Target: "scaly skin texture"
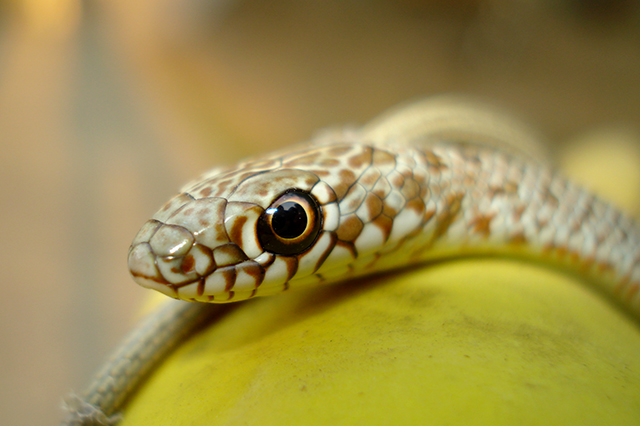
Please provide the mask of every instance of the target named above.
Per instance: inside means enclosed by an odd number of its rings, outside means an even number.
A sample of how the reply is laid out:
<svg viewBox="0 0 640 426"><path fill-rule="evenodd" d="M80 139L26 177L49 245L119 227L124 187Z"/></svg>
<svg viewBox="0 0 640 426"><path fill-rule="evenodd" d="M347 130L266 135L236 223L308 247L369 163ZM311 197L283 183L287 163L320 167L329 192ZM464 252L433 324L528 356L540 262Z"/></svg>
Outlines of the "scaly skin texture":
<svg viewBox="0 0 640 426"><path fill-rule="evenodd" d="M185 188L146 223L133 241L128 258L131 272L138 284L187 301L223 303L278 293L297 286L336 282L439 258L469 254L497 254L532 258L577 271L592 279L604 291L640 318L640 231L632 220L586 191L567 181L530 155L520 154L513 145L530 138L509 120L456 104L448 115L455 118L443 126L427 119L432 111L442 111L442 105L417 105L359 131L332 132L311 143L224 169L215 169ZM83 398L76 400L66 424L93 424L95 418L117 422L113 416L148 369L215 309L175 303L156 316L121 348ZM293 188L311 194L320 206L321 228L313 244L301 253L290 255L275 254L263 249L257 230L259 220L277 198ZM488 114L493 127L483 128ZM481 123L465 127L459 123Z"/></svg>
<svg viewBox="0 0 640 426"><path fill-rule="evenodd" d="M492 149L453 143L428 143L412 147L392 141L381 146L369 144L356 134L342 136L352 140L241 164L231 171L218 173L190 187L169 202L147 223L134 242L130 256L130 267L138 283L184 300L207 302L228 302L281 292L290 287L314 283L326 283L458 253L498 253L526 255L561 261L578 270L612 275L601 281L616 284L607 290L637 313L638 309L638 263L640 236L633 222L610 206L542 166L535 165ZM294 256L275 255L262 249L256 235L256 222L275 198L291 187L309 191L320 202L324 219L321 233L311 249Z"/></svg>

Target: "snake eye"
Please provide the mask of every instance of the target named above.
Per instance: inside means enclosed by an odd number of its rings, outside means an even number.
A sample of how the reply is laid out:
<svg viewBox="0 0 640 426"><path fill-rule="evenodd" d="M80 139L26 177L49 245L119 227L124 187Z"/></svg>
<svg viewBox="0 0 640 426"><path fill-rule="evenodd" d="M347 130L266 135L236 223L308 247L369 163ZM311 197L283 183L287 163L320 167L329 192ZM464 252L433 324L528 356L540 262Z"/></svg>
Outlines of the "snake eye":
<svg viewBox="0 0 640 426"><path fill-rule="evenodd" d="M285 193L276 199L262 215L258 222L257 228L259 240L264 250L277 254L286 255L295 255L303 252L315 241L321 228L321 215L319 203L307 193L299 190L294 190Z"/></svg>

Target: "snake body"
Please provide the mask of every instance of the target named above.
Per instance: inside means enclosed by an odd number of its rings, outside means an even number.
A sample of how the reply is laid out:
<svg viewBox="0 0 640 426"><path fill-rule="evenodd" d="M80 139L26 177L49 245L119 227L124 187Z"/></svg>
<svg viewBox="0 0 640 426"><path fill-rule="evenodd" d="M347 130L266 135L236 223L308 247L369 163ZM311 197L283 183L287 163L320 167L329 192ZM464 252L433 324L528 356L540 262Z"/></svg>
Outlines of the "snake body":
<svg viewBox="0 0 640 426"><path fill-rule="evenodd" d="M361 129L328 132L309 143L238 164L232 168L212 170L184 188L149 220L134 239L129 254L129 268L136 282L178 299L199 302L225 303L278 293L297 286L330 283L445 257L469 254L494 254L532 258L573 270L587 277L637 318L640 314L640 230L633 220L555 172L536 154L534 138L516 122L465 102L438 99L419 103L379 119ZM93 424L96 420L116 422L114 416L144 373L196 326L217 311L207 304L175 302L151 317L128 338L82 398L75 401L66 424Z"/></svg>

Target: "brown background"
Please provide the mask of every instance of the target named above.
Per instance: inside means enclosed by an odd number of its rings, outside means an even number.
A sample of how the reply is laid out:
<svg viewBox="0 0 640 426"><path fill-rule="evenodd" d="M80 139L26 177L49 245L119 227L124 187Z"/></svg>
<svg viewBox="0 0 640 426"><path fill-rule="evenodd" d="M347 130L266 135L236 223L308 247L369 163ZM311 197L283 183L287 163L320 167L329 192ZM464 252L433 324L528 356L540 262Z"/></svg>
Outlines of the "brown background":
<svg viewBox="0 0 640 426"><path fill-rule="evenodd" d="M590 133L634 142L640 137L640 9L636 2L584 0L521 2L494 0L419 1L401 0L261 1L203 0L0 0L0 257L3 263L0 285L0 411L3 425L54 424L61 416L57 406L67 391L82 388L104 356L130 325L146 292L132 283L125 268L128 243L145 219L186 180L212 165L307 138L318 127L346 123L362 123L393 104L430 94L454 91L479 95L513 108L559 142Z"/></svg>

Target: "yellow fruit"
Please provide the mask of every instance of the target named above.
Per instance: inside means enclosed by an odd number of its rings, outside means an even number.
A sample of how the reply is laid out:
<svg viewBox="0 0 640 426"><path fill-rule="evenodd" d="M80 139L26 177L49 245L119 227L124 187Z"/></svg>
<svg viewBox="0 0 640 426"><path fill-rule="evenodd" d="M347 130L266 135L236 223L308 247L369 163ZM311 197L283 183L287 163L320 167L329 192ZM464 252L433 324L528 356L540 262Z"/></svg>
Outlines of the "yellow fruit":
<svg viewBox="0 0 640 426"><path fill-rule="evenodd" d="M433 265L413 271L324 288L300 290L244 303L186 343L145 383L127 409L122 425L294 425L379 424L572 425L640 425L640 329L635 321L577 279L536 265L499 259L467 259Z"/></svg>

